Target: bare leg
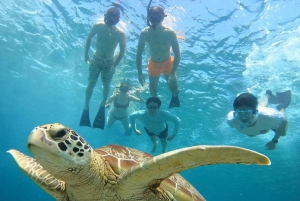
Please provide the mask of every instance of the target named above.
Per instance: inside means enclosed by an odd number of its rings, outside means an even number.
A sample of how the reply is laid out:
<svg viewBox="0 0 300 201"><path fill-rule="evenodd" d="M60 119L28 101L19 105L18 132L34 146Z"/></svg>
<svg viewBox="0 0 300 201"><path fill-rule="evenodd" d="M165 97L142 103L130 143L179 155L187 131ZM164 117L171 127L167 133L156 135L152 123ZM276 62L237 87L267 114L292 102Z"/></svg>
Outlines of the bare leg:
<svg viewBox="0 0 300 201"><path fill-rule="evenodd" d="M150 86L150 92L152 97L157 97L157 89L159 78L159 76L149 76Z"/></svg>
<svg viewBox="0 0 300 201"><path fill-rule="evenodd" d="M90 81L88 84L87 89L86 87L86 92L85 105L84 110L88 110L89 109L89 105L91 97L93 93L93 90L96 84L96 80L94 83L94 81Z"/></svg>
<svg viewBox="0 0 300 201"><path fill-rule="evenodd" d="M129 128L129 120L127 115L126 117L121 120L121 122L126 132Z"/></svg>
<svg viewBox="0 0 300 201"><path fill-rule="evenodd" d="M156 150L158 142L156 139L156 136L154 135L152 136L150 136L150 138L153 144L153 149L152 147L151 153L154 153Z"/></svg>
<svg viewBox="0 0 300 201"><path fill-rule="evenodd" d="M173 96L177 96L179 92L178 85L177 75L175 73L174 79L170 80L169 79L170 75L164 75L167 82L169 88Z"/></svg>
<svg viewBox="0 0 300 201"><path fill-rule="evenodd" d="M162 153L165 153L166 151L167 142L167 138L160 138L160 139L162 146Z"/></svg>
<svg viewBox="0 0 300 201"><path fill-rule="evenodd" d="M265 95L265 96L261 102L260 102L258 106L263 107L267 107L268 105L268 95Z"/></svg>
<svg viewBox="0 0 300 201"><path fill-rule="evenodd" d="M115 123L116 119L115 118L110 115L112 114L109 114L107 121L107 128L109 128Z"/></svg>
<svg viewBox="0 0 300 201"><path fill-rule="evenodd" d="M107 83L103 83L103 94L102 101L100 105L100 106L105 107L106 100L107 100L110 89L110 82L105 82Z"/></svg>

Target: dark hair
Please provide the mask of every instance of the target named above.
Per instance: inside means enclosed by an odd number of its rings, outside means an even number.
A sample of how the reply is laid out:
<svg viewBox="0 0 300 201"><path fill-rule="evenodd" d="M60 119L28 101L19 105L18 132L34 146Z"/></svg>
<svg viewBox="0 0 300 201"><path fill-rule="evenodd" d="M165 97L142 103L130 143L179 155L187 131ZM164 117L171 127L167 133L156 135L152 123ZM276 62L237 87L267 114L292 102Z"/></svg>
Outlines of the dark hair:
<svg viewBox="0 0 300 201"><path fill-rule="evenodd" d="M147 22L148 26L155 28L156 25L164 19L165 16L166 18L165 12L164 14L164 9L160 7L156 6L149 8L148 12L147 13Z"/></svg>
<svg viewBox="0 0 300 201"><path fill-rule="evenodd" d="M161 105L161 100L157 97L151 97L147 99L146 104L148 107L148 104L152 102L157 103L158 107L162 106Z"/></svg>
<svg viewBox="0 0 300 201"><path fill-rule="evenodd" d="M258 100L257 99L253 94L249 93L243 93L241 94L234 100L233 105L234 110L236 110L236 108L244 106L247 106L253 109L253 111L255 111L257 107L258 103Z"/></svg>
<svg viewBox="0 0 300 201"><path fill-rule="evenodd" d="M128 92L131 88L131 87L129 83L125 81L126 82L122 82L119 87L119 90L124 93Z"/></svg>
<svg viewBox="0 0 300 201"><path fill-rule="evenodd" d="M108 9L105 14L104 16L104 20L105 24L110 25L115 25L119 22L120 18L120 12L118 8L114 7L113 7L109 9Z"/></svg>

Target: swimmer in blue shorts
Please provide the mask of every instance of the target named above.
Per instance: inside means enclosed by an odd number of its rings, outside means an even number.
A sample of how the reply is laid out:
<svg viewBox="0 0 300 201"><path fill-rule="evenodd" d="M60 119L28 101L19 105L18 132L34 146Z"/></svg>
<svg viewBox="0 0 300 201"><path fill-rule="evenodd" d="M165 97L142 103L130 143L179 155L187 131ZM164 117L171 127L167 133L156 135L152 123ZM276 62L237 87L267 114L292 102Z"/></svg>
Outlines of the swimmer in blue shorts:
<svg viewBox="0 0 300 201"><path fill-rule="evenodd" d="M159 98L155 97L150 97L146 102L147 110L137 111L131 114L129 118L131 124L131 128L136 134L141 135L141 131L136 128L136 119L139 119L142 123L146 132L149 136L153 144L152 153L156 152L157 144L158 144L157 139L158 138L160 139L162 146L162 153L166 152L167 141L171 141L176 136L178 132L180 119L176 116L166 111L160 111L161 102ZM167 122L169 121L174 123L173 135L169 136L168 135L169 128Z"/></svg>
<svg viewBox="0 0 300 201"><path fill-rule="evenodd" d="M120 19L120 12L118 7L112 7L105 12L104 18L104 22L97 22L92 28L88 36L86 41L85 54L85 60L89 65L89 72L88 85L86 89L85 101L85 105L82 114L80 122L80 126L86 126L91 127L89 116L89 104L93 91L98 79L100 73L101 75L101 80L103 84L102 99L98 112L94 120L93 124L93 128L97 128L104 129L105 123L105 105L110 89L110 83L115 72L115 69L121 60L125 53L126 45L126 36L123 30L116 26ZM97 44L96 51L91 61L88 54L91 44L92 40L95 35L97 35ZM120 48L119 54L115 57L114 53L118 45Z"/></svg>
<svg viewBox="0 0 300 201"><path fill-rule="evenodd" d="M275 149L280 137L286 135L288 124L287 118L285 114L285 110L289 105L291 101L291 91L281 92L276 94L276 96L268 89L264 98L258 105L258 100L253 94L249 93L243 93L237 97L234 101L233 105L234 111L229 112L227 116L227 122L231 128L235 128L241 133L245 134L252 137L261 134L266 134L269 130L273 130L275 134L272 139L266 145L266 150L271 150ZM269 103L272 104L278 104L275 109L267 107Z"/></svg>

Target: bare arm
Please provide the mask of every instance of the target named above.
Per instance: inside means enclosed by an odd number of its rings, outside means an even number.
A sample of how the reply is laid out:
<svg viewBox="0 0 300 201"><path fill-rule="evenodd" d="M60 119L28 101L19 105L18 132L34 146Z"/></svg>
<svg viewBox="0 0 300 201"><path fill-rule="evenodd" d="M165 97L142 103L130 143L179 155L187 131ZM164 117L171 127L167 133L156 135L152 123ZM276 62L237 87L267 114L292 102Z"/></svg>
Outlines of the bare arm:
<svg viewBox="0 0 300 201"><path fill-rule="evenodd" d="M141 95L139 94L141 93L136 93L137 97L133 96L129 96L129 100L132 101L140 103L145 103L145 101Z"/></svg>
<svg viewBox="0 0 300 201"><path fill-rule="evenodd" d="M272 140L266 144L266 149L268 150L272 150L276 148L276 143L274 142L278 142L278 141L281 136L285 136L286 134L288 123L286 117L285 120L279 125L278 126L276 130L275 134Z"/></svg>
<svg viewBox="0 0 300 201"><path fill-rule="evenodd" d="M106 102L106 104L110 104L111 103L115 100L116 96L116 94L113 94Z"/></svg>
<svg viewBox="0 0 300 201"><path fill-rule="evenodd" d="M119 47L120 51L117 57L114 62L114 66L116 67L119 63L123 57L125 53L126 49L126 36L124 32L121 32L120 40L119 43Z"/></svg>
<svg viewBox="0 0 300 201"><path fill-rule="evenodd" d="M174 126L173 135L172 135L167 138L169 142L170 141L177 135L179 129L179 125L180 119L176 116L172 114L168 113L166 114L169 114L167 119L169 120L167 121L170 121L174 123Z"/></svg>
<svg viewBox="0 0 300 201"><path fill-rule="evenodd" d="M140 135L142 134L141 131L137 130L135 121L136 121L137 118L139 118L139 114L136 112L132 113L129 117L129 118L131 126L130 128L137 134Z"/></svg>
<svg viewBox="0 0 300 201"><path fill-rule="evenodd" d="M145 45L145 33L142 31L139 38L137 50L136 59L136 64L138 72L138 74L142 74L142 55Z"/></svg>
<svg viewBox="0 0 300 201"><path fill-rule="evenodd" d="M89 63L89 54L88 54L91 44L93 37L96 35L97 31L97 24L95 24L92 28L86 40L85 51L85 62L88 63Z"/></svg>
<svg viewBox="0 0 300 201"><path fill-rule="evenodd" d="M170 37L171 41L172 48L174 55L174 60L172 69L171 73L175 74L174 73L176 72L179 65L179 63L181 58L179 45L177 37L175 33L176 32L172 32Z"/></svg>

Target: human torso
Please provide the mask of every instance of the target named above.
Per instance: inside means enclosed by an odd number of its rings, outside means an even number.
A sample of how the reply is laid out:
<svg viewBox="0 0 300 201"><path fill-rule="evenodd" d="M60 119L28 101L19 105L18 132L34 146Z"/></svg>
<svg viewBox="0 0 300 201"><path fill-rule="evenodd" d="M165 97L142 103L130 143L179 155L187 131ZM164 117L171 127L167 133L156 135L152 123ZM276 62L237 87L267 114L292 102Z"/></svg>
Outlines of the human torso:
<svg viewBox="0 0 300 201"><path fill-rule="evenodd" d="M170 49L172 44L170 39L174 37L171 36L175 33L172 29L165 26L161 26L156 29L148 27L147 28L143 30L145 37L146 44L148 47L150 51L151 57L154 62L162 62L167 60L170 56Z"/></svg>
<svg viewBox="0 0 300 201"><path fill-rule="evenodd" d="M99 56L103 58L112 59L114 58L114 52L117 46L120 41L121 36L122 38L123 31L119 28L116 26L109 26L104 23L99 23L95 25L97 30L97 45L96 54Z"/></svg>
<svg viewBox="0 0 300 201"><path fill-rule="evenodd" d="M127 115L127 109L129 105L130 101L128 95L126 94L117 94L115 97L114 101L113 102L114 106L111 111L114 116L119 117L125 117L123 116Z"/></svg>
<svg viewBox="0 0 300 201"><path fill-rule="evenodd" d="M227 116L227 122L230 126L231 127L235 128L240 132L247 135L256 135L263 134L267 133L270 129L276 129L284 120L284 115L280 112L272 108L262 107L258 107L258 113L257 120L249 125L247 124L242 123L238 118L235 118L232 110Z"/></svg>
<svg viewBox="0 0 300 201"><path fill-rule="evenodd" d="M179 121L179 119L175 116L168 112L164 111L158 111L156 115L154 116L148 115L150 114L146 111L139 111L137 112L136 113L138 118L149 131L158 135L160 132L164 130L166 126L166 122L169 121L174 122L174 123Z"/></svg>

